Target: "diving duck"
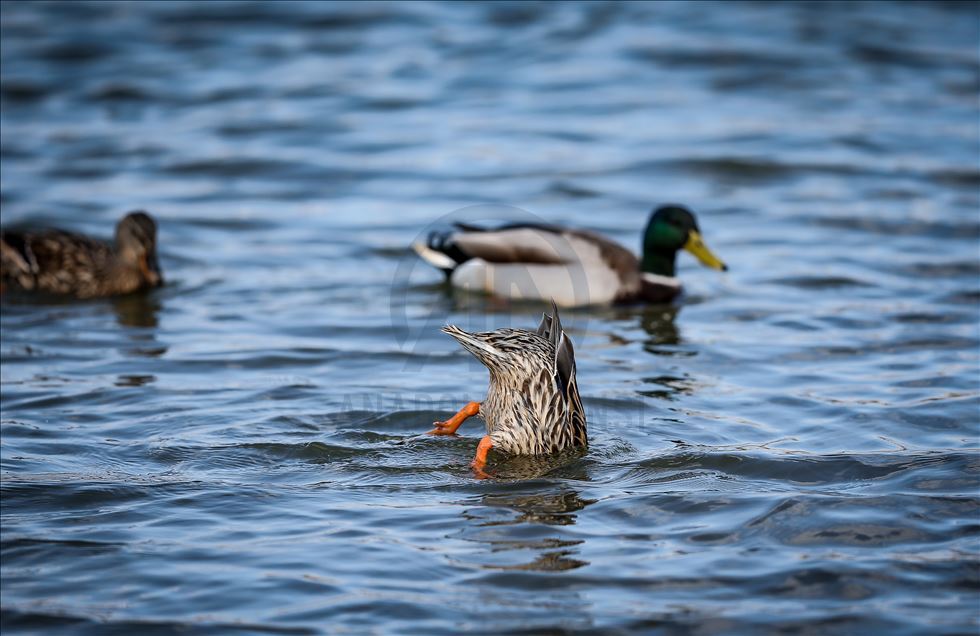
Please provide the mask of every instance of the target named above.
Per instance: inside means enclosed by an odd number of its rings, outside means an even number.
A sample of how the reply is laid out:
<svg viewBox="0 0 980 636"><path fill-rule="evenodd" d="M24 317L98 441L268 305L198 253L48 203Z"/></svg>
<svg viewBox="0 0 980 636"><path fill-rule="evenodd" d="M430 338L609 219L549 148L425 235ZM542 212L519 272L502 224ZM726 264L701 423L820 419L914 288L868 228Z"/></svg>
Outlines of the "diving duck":
<svg viewBox="0 0 980 636"><path fill-rule="evenodd" d="M691 253L705 266L722 271L728 268L704 243L694 213L681 205L667 205L652 211L643 235L641 260L620 244L594 232L553 225L518 223L487 229L465 224L456 224L456 231L430 234L426 243L417 242L412 247L424 260L443 271L454 287L514 299L552 300L565 307L639 301L667 303L680 294L683 286L675 276L675 258L681 248Z"/></svg>
<svg viewBox="0 0 980 636"><path fill-rule="evenodd" d="M62 230L45 230L34 232L0 232L0 291L38 292L86 298L120 295L162 285L163 279L156 255L156 224L150 215L138 210L127 214L116 226L114 243L110 243Z"/></svg>
<svg viewBox="0 0 980 636"><path fill-rule="evenodd" d="M470 402L449 420L434 423L435 427L429 435L453 435L466 418L480 414L486 422L486 434L479 443L472 466L478 477L484 478L487 455L491 448L517 455L538 455L556 453L571 447L587 445L586 415L579 396L572 343L562 329L556 304L552 303L552 315L545 314L536 331L506 328L488 332L469 333L450 324L441 330L454 338L489 369L490 379L487 395L482 403Z"/></svg>

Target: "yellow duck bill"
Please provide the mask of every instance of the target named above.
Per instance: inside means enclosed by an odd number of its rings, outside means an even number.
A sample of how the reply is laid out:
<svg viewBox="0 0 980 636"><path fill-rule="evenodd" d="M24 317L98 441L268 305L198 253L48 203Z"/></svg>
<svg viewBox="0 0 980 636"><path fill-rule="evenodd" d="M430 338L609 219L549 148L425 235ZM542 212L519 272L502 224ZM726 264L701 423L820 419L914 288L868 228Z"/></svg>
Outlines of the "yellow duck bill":
<svg viewBox="0 0 980 636"><path fill-rule="evenodd" d="M704 242L699 232L690 229L688 239L682 248L694 255L704 266L721 271L728 271L727 265L716 256L707 246Z"/></svg>

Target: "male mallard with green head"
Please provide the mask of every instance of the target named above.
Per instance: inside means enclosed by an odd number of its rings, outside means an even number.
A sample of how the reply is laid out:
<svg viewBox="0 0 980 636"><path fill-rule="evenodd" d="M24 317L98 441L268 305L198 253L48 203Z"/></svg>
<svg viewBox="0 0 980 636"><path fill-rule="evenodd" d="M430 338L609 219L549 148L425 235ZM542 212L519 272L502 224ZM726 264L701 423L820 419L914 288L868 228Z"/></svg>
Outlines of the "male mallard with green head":
<svg viewBox="0 0 980 636"><path fill-rule="evenodd" d="M483 416L486 424L486 434L480 442L472 465L478 476L483 477L487 454L491 448L517 455L535 455L556 453L570 447L587 445L586 416L578 392L574 351L570 340L562 329L557 308L553 303L552 315L545 314L536 331L506 328L489 332L469 333L449 324L442 330L454 338L488 368L490 375L488 394L482 403L470 402L448 421L436 422L432 435L453 435L466 418L476 415Z"/></svg>
<svg viewBox="0 0 980 636"><path fill-rule="evenodd" d="M704 244L694 213L681 205L667 205L652 211L643 236L641 260L620 244L593 232L554 225L514 223L489 230L459 223L453 233L431 233L426 244L417 243L412 247L426 261L445 272L454 287L515 299L553 300L559 305L568 307L633 301L668 302L681 293L681 283L675 276L676 253L683 249L694 255L704 266L723 271L728 267Z"/></svg>
<svg viewBox="0 0 980 636"><path fill-rule="evenodd" d="M38 292L86 298L119 295L162 285L163 279L156 255L156 223L147 213L140 211L127 214L117 225L114 242L110 243L62 230L45 230L34 232L0 232L0 291L13 290L25 292Z"/></svg>

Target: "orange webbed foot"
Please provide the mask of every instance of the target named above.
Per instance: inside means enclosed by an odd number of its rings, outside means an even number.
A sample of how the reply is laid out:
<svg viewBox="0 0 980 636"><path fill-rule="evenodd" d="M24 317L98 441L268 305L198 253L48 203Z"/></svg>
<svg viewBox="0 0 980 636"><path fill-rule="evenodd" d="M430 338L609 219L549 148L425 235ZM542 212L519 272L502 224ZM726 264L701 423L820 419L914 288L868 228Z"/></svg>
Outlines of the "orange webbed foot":
<svg viewBox="0 0 980 636"><path fill-rule="evenodd" d="M480 403L476 402L470 402L451 418L447 420L434 422L435 428L427 433L431 435L454 435L461 424L470 417L479 414Z"/></svg>
<svg viewBox="0 0 980 636"><path fill-rule="evenodd" d="M455 435L458 426L454 427L450 419L449 420L441 421L432 422L435 428L432 430L427 432L428 435Z"/></svg>
<svg viewBox="0 0 980 636"><path fill-rule="evenodd" d="M484 466L479 464L474 461L471 465L473 472L475 478L479 480L489 479L492 476L484 470Z"/></svg>
<svg viewBox="0 0 980 636"><path fill-rule="evenodd" d="M486 460L488 452L493 446L491 438L485 435L481 440L478 446L475 457L471 464L474 474L477 479L486 479L491 476L485 472Z"/></svg>

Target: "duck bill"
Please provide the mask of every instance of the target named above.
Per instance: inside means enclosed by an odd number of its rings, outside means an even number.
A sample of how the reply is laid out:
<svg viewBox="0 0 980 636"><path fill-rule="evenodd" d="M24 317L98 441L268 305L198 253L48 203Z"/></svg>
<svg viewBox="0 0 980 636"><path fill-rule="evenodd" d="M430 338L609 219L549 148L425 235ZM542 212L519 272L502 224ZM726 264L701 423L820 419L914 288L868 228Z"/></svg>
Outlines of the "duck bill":
<svg viewBox="0 0 980 636"><path fill-rule="evenodd" d="M694 255L704 266L721 271L728 271L727 265L716 256L705 244L699 232L690 229L687 241L682 248Z"/></svg>
<svg viewBox="0 0 980 636"><path fill-rule="evenodd" d="M448 325L442 328L443 332L451 336L461 344L466 350L485 363L490 360L500 352L497 349L482 339L477 335L466 332L453 325Z"/></svg>
<svg viewBox="0 0 980 636"><path fill-rule="evenodd" d="M140 268L145 280L153 287L159 286L163 284L163 279L158 262L155 255L143 255L139 261Z"/></svg>

